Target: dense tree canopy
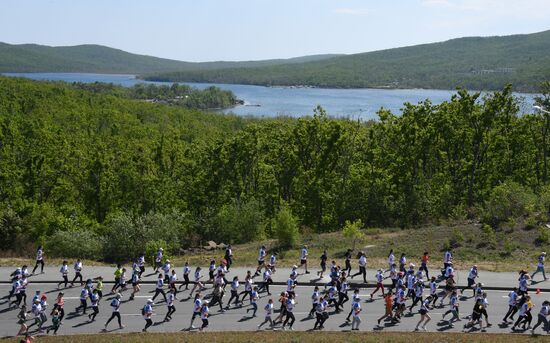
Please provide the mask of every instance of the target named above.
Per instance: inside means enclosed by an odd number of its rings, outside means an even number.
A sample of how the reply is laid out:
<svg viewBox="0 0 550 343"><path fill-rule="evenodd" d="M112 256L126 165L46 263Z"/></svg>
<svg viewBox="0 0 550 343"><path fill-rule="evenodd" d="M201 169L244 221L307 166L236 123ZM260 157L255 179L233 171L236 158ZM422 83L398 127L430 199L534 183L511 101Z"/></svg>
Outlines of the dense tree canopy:
<svg viewBox="0 0 550 343"><path fill-rule="evenodd" d="M117 227L134 227L141 232L138 245L154 239L169 242L174 250L209 239L239 242L276 235L272 227L281 207L295 216L298 225L320 232L339 230L348 221L360 220L367 225L390 225L411 226L484 206L496 186L513 181L536 196L545 192L548 182L548 116L541 113L519 115L517 102L509 87L481 98L479 94L460 90L448 101L436 106L427 100L418 104L405 104L401 116L382 110L377 121L363 122L332 119L319 107L312 116L300 118L256 119L205 113L178 107L147 103L111 93L93 92L74 85L0 77L0 229L3 239L1 248L26 247L28 242L52 244L52 237L69 237L58 232L88 231L85 236L100 241L116 232ZM538 103L549 106L550 89L547 85ZM104 258L111 258L112 243L102 245ZM138 248L128 246L128 252Z"/></svg>

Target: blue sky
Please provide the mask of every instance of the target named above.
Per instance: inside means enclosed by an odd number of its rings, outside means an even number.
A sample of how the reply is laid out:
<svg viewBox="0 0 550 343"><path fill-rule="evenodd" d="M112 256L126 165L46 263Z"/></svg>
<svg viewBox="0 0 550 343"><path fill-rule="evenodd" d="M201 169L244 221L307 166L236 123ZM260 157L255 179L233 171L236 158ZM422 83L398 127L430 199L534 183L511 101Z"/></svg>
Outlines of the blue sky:
<svg viewBox="0 0 550 343"><path fill-rule="evenodd" d="M114 47L131 52L189 61L238 60L249 60L290 57L326 53L355 53L439 41L466 36L486 36L536 32L550 29L550 0L289 0L17 0L0 0L0 41L17 44L32 43L59 46L93 43Z"/></svg>

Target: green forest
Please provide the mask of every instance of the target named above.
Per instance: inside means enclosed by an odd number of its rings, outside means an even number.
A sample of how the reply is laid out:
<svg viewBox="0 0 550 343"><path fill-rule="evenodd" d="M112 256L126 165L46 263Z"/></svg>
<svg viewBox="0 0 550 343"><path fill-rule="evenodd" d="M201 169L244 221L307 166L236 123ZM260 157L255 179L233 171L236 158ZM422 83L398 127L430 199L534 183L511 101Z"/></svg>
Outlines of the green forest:
<svg viewBox="0 0 550 343"><path fill-rule="evenodd" d="M314 109L310 117L259 119L209 113L183 107L149 103L113 92L95 91L88 86L0 77L0 250L29 254L40 244L44 244L50 255L91 258L112 261L134 256L144 249L162 244L172 253L209 241L239 243L275 237L286 223L295 223L299 229L321 233L341 230L346 221L360 221L369 227L396 227L409 228L447 218L478 218L495 229L511 218L524 218L529 222L541 222L548 219L550 204L548 153L550 146L550 117L541 113L521 113L509 86L486 96L460 89L446 102L436 105L427 100L418 104L404 104L402 114L381 110L378 120L366 122L332 118L321 108ZM550 109L550 84L546 82L541 87L538 104Z"/></svg>
<svg viewBox="0 0 550 343"><path fill-rule="evenodd" d="M454 89L458 86L478 90L499 90L512 82L515 91L536 92L541 81L550 79L550 30L538 33L497 37L467 37L442 42L334 57L329 59L293 64L272 65L252 68L235 67L212 70L182 70L163 73L147 74L143 76L146 80L247 84L270 86L293 86L297 85L330 88L409 88Z"/></svg>

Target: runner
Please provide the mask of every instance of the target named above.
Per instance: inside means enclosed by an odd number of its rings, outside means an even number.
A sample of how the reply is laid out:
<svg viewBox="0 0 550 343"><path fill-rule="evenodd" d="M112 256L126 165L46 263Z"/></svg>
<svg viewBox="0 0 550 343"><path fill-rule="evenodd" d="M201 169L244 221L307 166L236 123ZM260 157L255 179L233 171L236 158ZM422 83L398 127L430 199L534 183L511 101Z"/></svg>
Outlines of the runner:
<svg viewBox="0 0 550 343"><path fill-rule="evenodd" d="M349 284L347 282L345 277L342 277L338 294L338 303L336 307L336 313L338 313L342 310L340 309L341 307L343 311L343 304L347 302L349 298L347 294L349 288Z"/></svg>
<svg viewBox="0 0 550 343"><path fill-rule="evenodd" d="M233 257L232 248L230 244L226 247L224 257L227 263L227 271L229 271L231 266L233 262Z"/></svg>
<svg viewBox="0 0 550 343"><path fill-rule="evenodd" d="M57 310L59 312L60 322L62 322L65 314L64 309L64 302L65 304L64 298L64 294L63 292L59 292L53 307L52 313L53 315L53 311Z"/></svg>
<svg viewBox="0 0 550 343"><path fill-rule="evenodd" d="M478 276L478 272L477 265L473 265L469 272L467 280L468 281L468 285L462 288L460 293L463 294L464 290L468 288L472 288L473 294L474 297L476 295L475 290L472 286L473 286L476 284L475 280Z"/></svg>
<svg viewBox="0 0 550 343"><path fill-rule="evenodd" d="M465 330L467 327L471 327L470 331L474 329L475 325L478 324L480 325L480 331L484 331L482 320L481 318L483 310L483 303L482 299L476 299L470 320L464 327Z"/></svg>
<svg viewBox="0 0 550 343"><path fill-rule="evenodd" d="M309 313L309 317L312 318L314 313L315 313L317 306L319 302L320 293L319 292L319 287L317 286L315 286L314 290L311 296L312 303L312 307Z"/></svg>
<svg viewBox="0 0 550 343"><path fill-rule="evenodd" d="M102 293L104 285L103 284L103 278L104 277L100 276L96 278L96 285L95 290L96 288L99 298L99 300L101 300L103 296L103 293Z"/></svg>
<svg viewBox="0 0 550 343"><path fill-rule="evenodd" d="M90 296L91 308L92 306L93 313L89 314L88 316L90 320L91 321L95 321L95 318L99 312L99 307L98 309L99 303L99 297L97 289L94 289Z"/></svg>
<svg viewBox="0 0 550 343"><path fill-rule="evenodd" d="M258 266L255 273L253 277L260 275L261 270L263 267L265 263L266 251L266 249L264 245L263 244L260 248L258 255Z"/></svg>
<svg viewBox="0 0 550 343"><path fill-rule="evenodd" d="M227 304L226 309L227 310L229 310L231 303L232 300L235 299L234 305L236 306L238 305L239 295L238 291L239 285L239 283L238 276L235 276L232 281L230 287L231 295Z"/></svg>
<svg viewBox="0 0 550 343"><path fill-rule="evenodd" d="M509 308L504 318L503 319L503 323L507 323L508 316L513 322L513 318L514 314L518 311L518 297L517 288L514 288L508 295L509 299L508 302Z"/></svg>
<svg viewBox="0 0 550 343"><path fill-rule="evenodd" d="M273 252L270 257L269 264L269 266L272 272L272 274L274 274L276 270L275 268L277 257L277 253L275 252Z"/></svg>
<svg viewBox="0 0 550 343"><path fill-rule="evenodd" d="M184 281L179 287L180 290L185 284L185 290L188 290L188 286L190 282L189 279L189 274L191 271L191 269L188 262L185 262L185 264L183 270L183 275Z"/></svg>
<svg viewBox="0 0 550 343"><path fill-rule="evenodd" d="M209 324L208 318L209 316L209 307L208 309L209 302L206 300L205 300L202 306L200 311L202 323L200 330L201 333L204 329L208 328Z"/></svg>
<svg viewBox="0 0 550 343"><path fill-rule="evenodd" d="M242 307L244 300L248 294L249 297L251 297L251 293L253 288L253 281L249 271L247 271L247 274L245 278L245 282L244 291L238 294L240 295L238 296L243 295L240 301L239 300L241 308Z"/></svg>
<svg viewBox="0 0 550 343"><path fill-rule="evenodd" d="M430 286L430 296L433 298L431 308L432 310L435 306L438 298L437 290L438 286L437 284L436 277L434 276L431 277Z"/></svg>
<svg viewBox="0 0 550 343"><path fill-rule="evenodd" d="M132 292L129 298L130 301L134 299L136 292L137 294L140 290L140 272L135 272L134 270L134 273L132 275L132 281L131 279L132 285Z"/></svg>
<svg viewBox="0 0 550 343"><path fill-rule="evenodd" d="M225 312L225 310L223 307L223 301L222 301L224 293L222 284L220 283L219 283L214 286L214 289L212 293L212 297L210 302L210 306L213 306L217 304L219 305L219 311L217 312Z"/></svg>
<svg viewBox="0 0 550 343"><path fill-rule="evenodd" d="M546 254L546 252L542 252L538 257L538 262L536 271L531 275L531 279L533 279L536 274L540 272L542 272L542 273L544 280L547 280L548 279L545 274L544 266Z"/></svg>
<svg viewBox="0 0 550 343"><path fill-rule="evenodd" d="M382 296L384 296L384 287L383 282L384 278L383 273L385 272L381 269L378 269L376 276L377 284L375 289L370 295L370 299L372 300L375 293L380 289L382 293Z"/></svg>
<svg viewBox="0 0 550 343"><path fill-rule="evenodd" d="M257 303L257 302L259 298L258 291L258 287L254 287L251 293L250 298L250 303L252 306L252 308L247 309L247 313L252 310L253 312L252 317L256 317L256 313L258 308Z"/></svg>
<svg viewBox="0 0 550 343"><path fill-rule="evenodd" d="M169 290L173 291L173 293L177 300L177 289L176 287L177 277L175 269L173 269L169 278Z"/></svg>
<svg viewBox="0 0 550 343"><path fill-rule="evenodd" d="M163 252L163 248L159 248L155 256L154 274L155 273L159 270L158 269L162 267Z"/></svg>
<svg viewBox="0 0 550 343"><path fill-rule="evenodd" d="M118 293L114 296L116 297L111 301L110 305L112 308L112 314L111 316L106 323L104 327L104 331L107 331L107 327L111 320L117 317L118 322L120 330L121 329L125 327L121 324L120 308L121 304L121 295L122 294Z"/></svg>
<svg viewBox="0 0 550 343"><path fill-rule="evenodd" d="M352 269L351 265L352 253L352 249L348 249L346 252L345 257L345 266L344 271L348 274L346 275L351 275L351 271Z"/></svg>
<svg viewBox="0 0 550 343"><path fill-rule="evenodd" d="M423 254L423 255L421 258L421 265L420 270L424 272L426 277L426 279L427 279L431 278L429 276L428 265L427 267L429 260L429 254L426 250Z"/></svg>
<svg viewBox="0 0 550 343"><path fill-rule="evenodd" d="M64 284L64 288L67 288L68 282L68 263L65 259L62 263L62 265L59 271L61 273L63 280L57 284L57 287L58 289L61 284Z"/></svg>
<svg viewBox="0 0 550 343"><path fill-rule="evenodd" d="M209 269L209 278L208 282L212 282L214 279L214 273L217 267L216 268L215 260L211 260L210 262Z"/></svg>
<svg viewBox="0 0 550 343"><path fill-rule="evenodd" d="M71 287L75 286L74 285L74 282L78 279L79 279L82 287L83 283L83 278L81 273L82 271L82 263L80 259L77 259L77 260L74 265L75 276L74 277L71 283Z"/></svg>
<svg viewBox="0 0 550 343"><path fill-rule="evenodd" d="M190 325L188 331L192 330L190 329L195 329L195 327L193 324L196 317L201 317L202 300L199 292L198 291L195 295L193 307L193 314L191 318Z"/></svg>
<svg viewBox="0 0 550 343"><path fill-rule="evenodd" d="M153 300L148 298L147 302L142 309L142 315L146 323L145 326L142 330L142 332L146 332L149 327L153 325L152 319L153 309L152 310Z"/></svg>
<svg viewBox="0 0 550 343"><path fill-rule="evenodd" d="M82 314L86 314L87 306L87 298L89 297L89 293L88 288L84 287L85 288L82 288L79 299L80 299L80 304L76 309L75 307L75 312L78 313L81 308L83 312Z"/></svg>
<svg viewBox="0 0 550 343"><path fill-rule="evenodd" d="M163 288L164 288L164 281L162 273L159 273L158 276L158 280L157 278L155 293L152 299L154 301L159 294L162 294L165 302L166 302L167 298L166 299L166 294Z"/></svg>
<svg viewBox="0 0 550 343"><path fill-rule="evenodd" d="M354 306L353 308L353 306L355 302L360 302L359 289L355 289L352 298L352 305L350 311L347 316L346 318L346 322L348 322L350 321L350 317L353 313Z"/></svg>
<svg viewBox="0 0 550 343"><path fill-rule="evenodd" d="M120 279L123 272L123 269L121 264L117 264L116 268L114 272L114 282L113 286L111 290L111 294L115 294L115 292L120 286Z"/></svg>
<svg viewBox="0 0 550 343"><path fill-rule="evenodd" d="M536 329L537 329L540 324L544 324L543 329L547 334L550 333L549 329L550 331L549 323L546 317L549 315L550 311L550 302L548 301L544 301L538 314L538 318L537 322L531 331L532 334L534 334Z"/></svg>
<svg viewBox="0 0 550 343"><path fill-rule="evenodd" d="M427 323L431 320L431 318L429 314L429 307L431 300L432 302L432 298L433 297L429 296L421 302L421 307L419 311L421 317L415 328L415 331L419 331L419 327L421 330L426 331L426 327ZM423 323L422 327L419 326Z"/></svg>
<svg viewBox="0 0 550 343"><path fill-rule="evenodd" d="M388 272L395 264L395 255L393 249L391 249L388 255Z"/></svg>
<svg viewBox="0 0 550 343"><path fill-rule="evenodd" d="M308 267L307 260L308 254L307 245L303 245L300 254L300 267L304 266L305 270L305 274L310 274L309 270L308 272Z"/></svg>
<svg viewBox="0 0 550 343"><path fill-rule="evenodd" d="M284 322L283 321L282 329L286 331L286 325L289 324L289 328L292 332L293 330L293 325L295 321L295 317L293 312L296 303L294 299L294 293L290 294L289 292L288 298L286 302L286 318Z"/></svg>
<svg viewBox="0 0 550 343"><path fill-rule="evenodd" d="M52 324L46 331L47 334L49 334L50 330L53 330L53 334L56 335L61 323L60 319L59 318L59 312L56 310L54 310L52 314Z"/></svg>
<svg viewBox="0 0 550 343"><path fill-rule="evenodd" d="M44 272L44 254L43 247L41 246L39 246L37 250L36 258L36 262L34 267L32 271L33 276L34 274L39 264L41 267L41 274L45 273Z"/></svg>
<svg viewBox="0 0 550 343"><path fill-rule="evenodd" d="M279 299L280 307L280 312L278 316L275 320L275 323L282 323L283 319L286 315L287 313L286 306L288 298L288 293L286 292L281 292Z"/></svg>
<svg viewBox="0 0 550 343"><path fill-rule="evenodd" d="M265 313L265 317L263 322L258 325L257 328L259 329L265 324L268 322L270 323L270 328L273 328L274 324L272 318L271 318L273 311L273 299L269 298L268 302L264 308Z"/></svg>
<svg viewBox="0 0 550 343"><path fill-rule="evenodd" d="M16 336L22 335L24 332L28 332L28 328L26 324L27 318L27 313L26 309L27 309L26 305L22 305L20 311L17 316L18 322L17 322L20 326L20 328Z"/></svg>
<svg viewBox="0 0 550 343"><path fill-rule="evenodd" d="M393 298L392 291L390 290L385 294L384 298L385 304L385 314L379 318L377 320L377 326L380 327L380 322L385 319L388 318L393 320L392 310L393 308Z"/></svg>
<svg viewBox="0 0 550 343"><path fill-rule="evenodd" d="M354 302L352 303L352 307L353 315L352 313L353 318L351 328L351 330L359 330L359 326L361 322L360 315L362 309L361 308L360 302Z"/></svg>
<svg viewBox="0 0 550 343"><path fill-rule="evenodd" d="M516 331L516 327L526 318L526 314L529 308L529 305L530 297L527 295L523 297L519 304L518 317L511 329L512 331Z"/></svg>
<svg viewBox="0 0 550 343"><path fill-rule="evenodd" d="M35 299L33 302L32 309L31 307L31 312L34 316L34 323L28 326L28 330L29 329L35 325L37 325L39 329L37 330L41 333L43 333L44 332L40 329L42 325L42 315L41 317L42 308L40 303L40 299Z"/></svg>
<svg viewBox="0 0 550 343"><path fill-rule="evenodd" d="M201 274L201 268L199 267L197 267L194 273L194 284L191 290L189 297L191 297L194 291L198 288L198 292L204 289L204 285L203 284L200 280L203 276Z"/></svg>
<svg viewBox="0 0 550 343"><path fill-rule="evenodd" d="M145 270L145 255L144 253L140 253L140 254L137 261L137 265L139 269L139 272L138 275L140 279Z"/></svg>
<svg viewBox="0 0 550 343"><path fill-rule="evenodd" d="M172 314L176 312L174 301L176 298L176 292L175 288L172 288L169 293L168 295L166 305L167 303L167 312L164 319L164 322L169 322L172 318Z"/></svg>
<svg viewBox="0 0 550 343"><path fill-rule="evenodd" d="M405 253L402 253L399 260L399 271L404 273L406 272L405 268L407 261Z"/></svg>
<svg viewBox="0 0 550 343"><path fill-rule="evenodd" d="M328 310L328 300L327 302L328 296L326 295L320 299L317 305L315 313L316 315L316 322L315 322L313 330L319 329L320 330L324 329L324 323L328 318L329 317Z"/></svg>
<svg viewBox="0 0 550 343"><path fill-rule="evenodd" d="M359 257L358 261L359 267L359 271L351 276L351 279L358 275L362 275L363 277L363 281L366 285L367 284L366 275L366 262L367 264L366 254L363 252L359 252Z"/></svg>
<svg viewBox="0 0 550 343"><path fill-rule="evenodd" d="M261 290L265 289L269 297L271 294L269 290L269 285L273 283L273 281L271 275L271 271L269 267L269 265L267 265L263 274L263 283L260 285L259 290Z"/></svg>
<svg viewBox="0 0 550 343"><path fill-rule="evenodd" d="M324 251L320 258L320 264L321 270L317 272L317 274L321 280L323 277L323 275L326 270L326 265L327 259L328 259L326 250L324 250Z"/></svg>
<svg viewBox="0 0 550 343"><path fill-rule="evenodd" d="M451 294L450 301L450 309L442 315L442 320L444 320L447 314L451 314L454 316L448 321L450 328L454 327L454 326L453 322L462 320L459 317L459 304L456 290L453 290Z"/></svg>

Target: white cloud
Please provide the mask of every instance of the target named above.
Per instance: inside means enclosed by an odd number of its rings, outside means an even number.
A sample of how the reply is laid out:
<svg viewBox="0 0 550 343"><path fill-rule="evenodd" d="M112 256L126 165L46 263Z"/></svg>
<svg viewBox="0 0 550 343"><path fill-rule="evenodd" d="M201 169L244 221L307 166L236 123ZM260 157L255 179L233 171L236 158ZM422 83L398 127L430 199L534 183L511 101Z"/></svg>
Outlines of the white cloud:
<svg viewBox="0 0 550 343"><path fill-rule="evenodd" d="M334 10L334 13L348 15L355 15L357 16L370 14L372 12L368 9L364 8L339 8Z"/></svg>

